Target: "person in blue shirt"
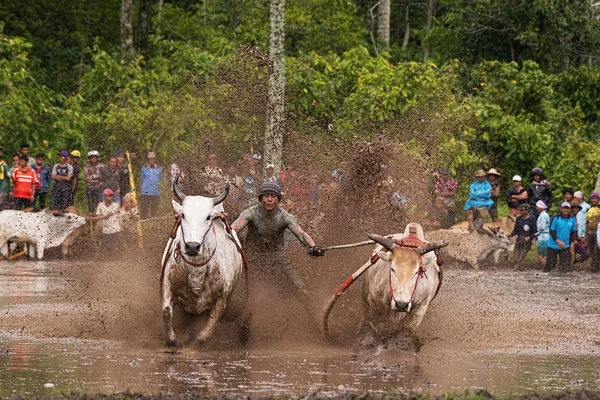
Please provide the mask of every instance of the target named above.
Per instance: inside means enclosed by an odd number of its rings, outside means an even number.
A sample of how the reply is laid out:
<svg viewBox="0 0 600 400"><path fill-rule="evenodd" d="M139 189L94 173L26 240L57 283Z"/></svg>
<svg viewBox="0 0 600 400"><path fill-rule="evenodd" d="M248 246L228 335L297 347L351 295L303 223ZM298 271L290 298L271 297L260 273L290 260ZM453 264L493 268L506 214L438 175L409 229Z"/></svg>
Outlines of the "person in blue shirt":
<svg viewBox="0 0 600 400"><path fill-rule="evenodd" d="M549 272L553 270L556 264L557 257L560 257L559 272L567 272L571 264L571 247L574 248L574 244L577 239L577 224L575 219L571 214L571 204L567 202L563 202L560 207L559 214L552 218L550 225L550 237L548 243L548 252L547 261L543 272Z"/></svg>
<svg viewBox="0 0 600 400"><path fill-rule="evenodd" d="M478 170L475 175L476 181L470 185L469 193L469 197L463 208L467 211L471 211L469 218L469 231L475 230L474 221L480 219L485 223L488 219L489 214L488 211L494 203L491 197L492 193L492 187L486 179L488 174L483 170Z"/></svg>
<svg viewBox="0 0 600 400"><path fill-rule="evenodd" d="M163 169L156 162L156 156L154 152L150 152L148 155L148 161L141 171L141 196L140 200L141 206L140 213L142 219L148 219L156 216L160 201L160 186L163 175Z"/></svg>

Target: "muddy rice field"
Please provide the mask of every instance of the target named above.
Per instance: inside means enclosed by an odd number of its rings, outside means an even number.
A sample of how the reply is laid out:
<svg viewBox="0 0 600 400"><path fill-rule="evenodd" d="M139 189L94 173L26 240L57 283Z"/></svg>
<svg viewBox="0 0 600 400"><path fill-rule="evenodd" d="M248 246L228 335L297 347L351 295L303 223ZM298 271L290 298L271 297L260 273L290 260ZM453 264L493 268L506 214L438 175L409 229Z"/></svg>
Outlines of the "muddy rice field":
<svg viewBox="0 0 600 400"><path fill-rule="evenodd" d="M325 341L316 324L321 315L308 315L286 286L272 287L250 273L251 288L249 305L252 315L249 343L240 344L236 316L242 304L234 298L213 339L199 347L191 339L203 319L177 314L176 326L185 344L175 352L165 348L159 297L160 266L155 255L133 251L129 254L81 254L65 262L57 257L44 261L0 261L0 396L53 396L76 393L114 393L123 391L178 395L191 392L213 396L250 396L254 397L357 394L418 393L433 395L482 388L500 396L540 393L549 394L572 390L600 390L600 275L587 272L548 275L532 269L521 272L503 268L471 271L446 263L443 288L432 304L410 348L381 348L368 352L359 350L356 346L356 329L360 320L359 283L351 287L337 303L330 320L335 342ZM370 255L369 247L341 252L331 252L316 261L293 247L290 258L314 294L314 309L321 310L330 294Z"/></svg>

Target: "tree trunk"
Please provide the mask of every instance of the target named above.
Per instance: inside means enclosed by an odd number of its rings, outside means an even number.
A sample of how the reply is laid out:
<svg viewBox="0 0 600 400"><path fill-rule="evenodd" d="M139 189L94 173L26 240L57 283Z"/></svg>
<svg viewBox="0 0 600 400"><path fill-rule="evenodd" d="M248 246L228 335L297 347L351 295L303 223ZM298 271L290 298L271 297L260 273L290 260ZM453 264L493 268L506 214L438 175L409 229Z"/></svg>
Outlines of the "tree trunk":
<svg viewBox="0 0 600 400"><path fill-rule="evenodd" d="M405 50L408 48L410 36L410 25L409 14L410 0L407 0L406 4L405 17L405 28L403 40L402 49Z"/></svg>
<svg viewBox="0 0 600 400"><path fill-rule="evenodd" d="M377 35L378 39L384 44L384 49L389 51L390 35L390 24L391 4L391 0L380 0L378 8L378 12Z"/></svg>
<svg viewBox="0 0 600 400"><path fill-rule="evenodd" d="M138 30L137 47L140 52L146 49L149 29L149 23L151 7L152 0L140 0L140 4L138 18L139 16L138 26Z"/></svg>
<svg viewBox="0 0 600 400"><path fill-rule="evenodd" d="M427 11L426 32L426 38L429 33L433 25L433 18L435 10L435 0L428 0ZM429 49L428 45L424 45L424 62L427 62L429 55Z"/></svg>
<svg viewBox="0 0 600 400"><path fill-rule="evenodd" d="M270 0L270 7L269 57L272 64L272 69L269 76L268 99L268 120L265 134L264 149L264 163L273 163L276 167L276 173L280 170L282 163L282 157L283 135L285 127L285 110L284 106L285 86L285 51L284 47L285 35L285 0Z"/></svg>
<svg viewBox="0 0 600 400"><path fill-rule="evenodd" d="M132 24L133 4L133 0L121 0L120 23L121 46L121 50L123 58L127 61L131 61L133 57L133 31Z"/></svg>
<svg viewBox="0 0 600 400"><path fill-rule="evenodd" d="M88 0L87 11L86 24L86 28L80 56L78 80L77 80L79 89L81 86L81 81L83 73L84 66L84 62L85 50L88 44L90 27L91 16L92 8L92 0Z"/></svg>

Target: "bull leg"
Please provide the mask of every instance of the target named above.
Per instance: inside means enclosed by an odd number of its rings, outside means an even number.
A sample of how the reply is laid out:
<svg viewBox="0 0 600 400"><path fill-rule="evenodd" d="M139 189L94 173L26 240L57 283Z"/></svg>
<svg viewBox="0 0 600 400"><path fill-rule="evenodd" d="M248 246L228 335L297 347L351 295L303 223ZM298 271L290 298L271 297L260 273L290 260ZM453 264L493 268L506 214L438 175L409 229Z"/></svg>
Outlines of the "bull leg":
<svg viewBox="0 0 600 400"><path fill-rule="evenodd" d="M209 319L207 324L203 330L199 333L198 338L198 342L202 343L209 339L213 334L220 319L226 307L227 298L223 296L217 301L215 305L210 312Z"/></svg>
<svg viewBox="0 0 600 400"><path fill-rule="evenodd" d="M411 310L407 315L405 320L406 326L410 331L412 335L421 323L425 315L428 308L428 303L427 305L423 305L419 307L415 310Z"/></svg>
<svg viewBox="0 0 600 400"><path fill-rule="evenodd" d="M173 347L177 345L177 339L174 331L172 322L173 316L173 308L172 293L170 283L168 278L169 274L169 269L168 265L163 277L163 281L161 285L162 289L162 299L163 321L165 327L166 337L167 337L166 342L167 346Z"/></svg>
<svg viewBox="0 0 600 400"><path fill-rule="evenodd" d="M42 260L44 253L44 245L43 243L39 243L35 245L35 249L37 257L38 260Z"/></svg>

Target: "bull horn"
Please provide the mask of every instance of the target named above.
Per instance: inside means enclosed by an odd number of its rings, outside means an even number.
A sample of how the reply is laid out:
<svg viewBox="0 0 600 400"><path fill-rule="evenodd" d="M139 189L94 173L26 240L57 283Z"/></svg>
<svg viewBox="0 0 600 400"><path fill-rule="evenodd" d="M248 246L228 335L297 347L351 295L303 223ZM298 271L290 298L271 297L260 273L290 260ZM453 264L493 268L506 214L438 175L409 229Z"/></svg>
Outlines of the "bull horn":
<svg viewBox="0 0 600 400"><path fill-rule="evenodd" d="M368 237L374 241L381 245L389 251L393 251L393 250L396 246L396 245L391 239L375 234L367 234Z"/></svg>
<svg viewBox="0 0 600 400"><path fill-rule="evenodd" d="M230 189L230 185L228 182L225 187L225 188L224 192L217 197L215 198L213 198L213 202L214 206L215 206L223 202L226 198Z"/></svg>
<svg viewBox="0 0 600 400"><path fill-rule="evenodd" d="M183 202L186 196L179 188L178 183L179 177L179 173L175 178L173 182L173 188L175 195L179 200L181 202Z"/></svg>
<svg viewBox="0 0 600 400"><path fill-rule="evenodd" d="M442 241L428 243L417 248L416 250L421 256L431 251L441 248L445 247L450 243L446 240Z"/></svg>

